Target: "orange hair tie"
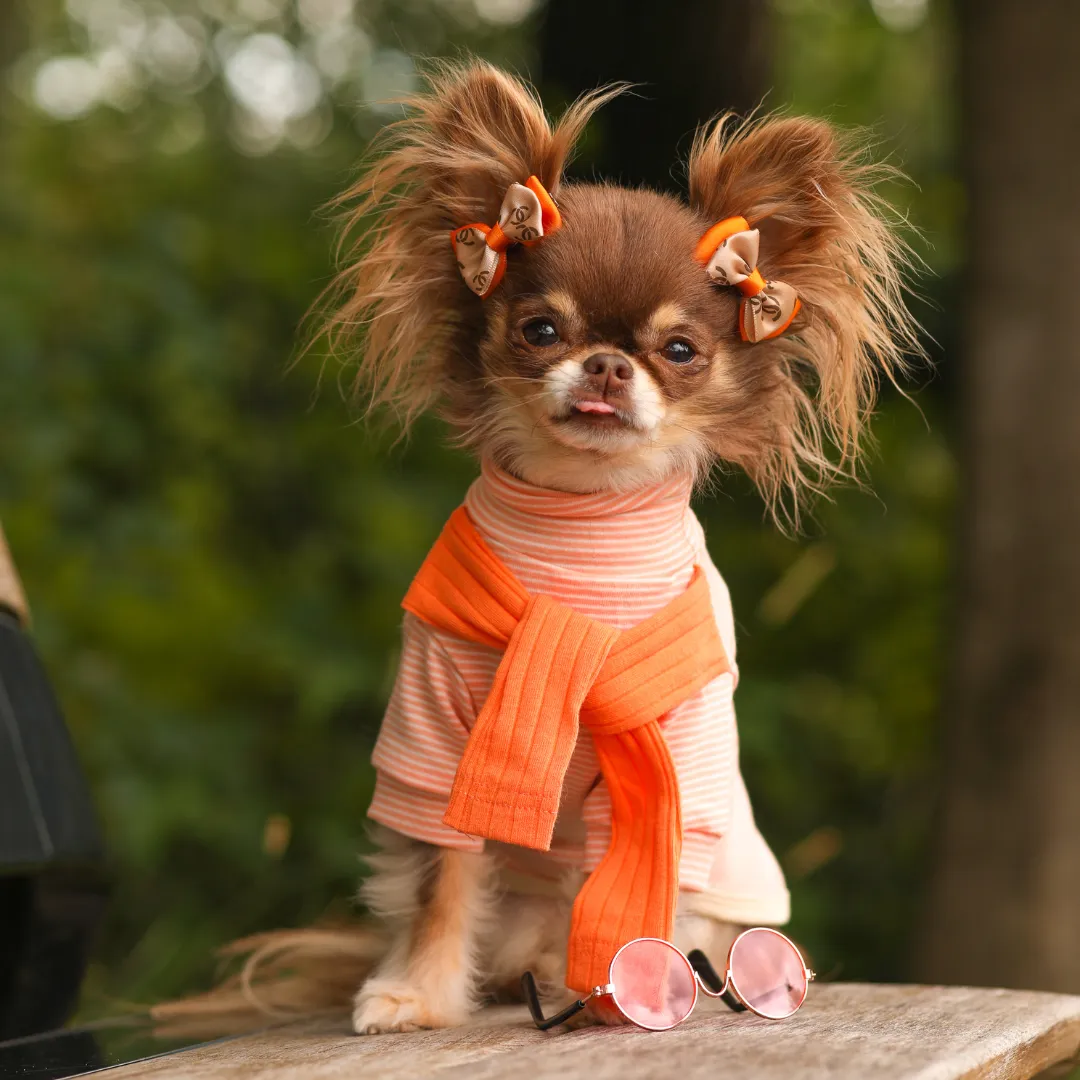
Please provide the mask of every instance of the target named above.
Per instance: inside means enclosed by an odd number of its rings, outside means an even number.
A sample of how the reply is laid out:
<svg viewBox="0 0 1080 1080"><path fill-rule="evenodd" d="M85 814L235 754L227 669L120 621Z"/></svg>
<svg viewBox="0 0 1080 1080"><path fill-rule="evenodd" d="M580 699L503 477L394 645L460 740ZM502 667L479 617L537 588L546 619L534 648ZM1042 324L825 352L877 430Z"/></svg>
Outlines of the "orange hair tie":
<svg viewBox="0 0 1080 1080"><path fill-rule="evenodd" d="M707 230L695 248L694 258L705 267L709 279L721 285L737 287L743 295L739 308L739 332L744 341L757 342L776 337L785 332L801 309L801 303L793 287L781 281L767 281L757 268L760 235L759 230L750 228L746 218L735 216L723 220Z"/></svg>
<svg viewBox="0 0 1080 1080"><path fill-rule="evenodd" d="M561 215L553 199L536 176L530 176L524 185L517 183L510 184L502 204L498 220L492 227L479 222L467 225L451 231L451 241L459 269L468 287L483 299L490 295L501 280L505 271L507 249L516 242L527 246L557 230L562 224Z"/></svg>

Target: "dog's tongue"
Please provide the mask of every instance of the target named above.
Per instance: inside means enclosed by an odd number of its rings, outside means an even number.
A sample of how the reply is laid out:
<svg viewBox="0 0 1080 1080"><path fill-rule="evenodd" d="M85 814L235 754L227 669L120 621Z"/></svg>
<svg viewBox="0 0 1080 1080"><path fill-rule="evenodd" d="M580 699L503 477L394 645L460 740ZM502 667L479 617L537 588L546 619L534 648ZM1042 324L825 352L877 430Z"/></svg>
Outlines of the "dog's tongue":
<svg viewBox="0 0 1080 1080"><path fill-rule="evenodd" d="M587 400L578 400L574 406L578 411L586 413L612 414L616 411L614 407L608 403L603 401Z"/></svg>

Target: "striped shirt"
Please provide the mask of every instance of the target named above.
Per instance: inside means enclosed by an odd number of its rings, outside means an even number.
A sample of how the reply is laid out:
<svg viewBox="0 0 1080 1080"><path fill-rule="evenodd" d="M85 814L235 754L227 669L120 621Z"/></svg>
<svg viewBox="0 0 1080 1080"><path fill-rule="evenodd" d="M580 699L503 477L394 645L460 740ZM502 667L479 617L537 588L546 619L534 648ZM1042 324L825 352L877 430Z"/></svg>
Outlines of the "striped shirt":
<svg viewBox="0 0 1080 1080"><path fill-rule="evenodd" d="M733 699L736 682L734 621L727 587L708 555L702 527L690 508L690 481L682 476L630 493L569 494L530 486L485 462L464 503L481 536L531 593L543 593L594 619L624 630L651 616L685 590L696 564L706 572L719 631L732 668L674 708L660 722L676 768L681 796L684 832L680 873L680 888L702 894L711 915L743 922L785 922L788 896L778 865L755 826L738 767L738 744ZM491 687L502 652L437 630L406 612L400 668L373 755L378 778L369 817L401 833L442 847L483 851L485 840L455 831L441 821L468 734ZM592 870L604 856L610 837L610 804L590 735L583 729L565 776L560 810L549 858L552 865Z"/></svg>

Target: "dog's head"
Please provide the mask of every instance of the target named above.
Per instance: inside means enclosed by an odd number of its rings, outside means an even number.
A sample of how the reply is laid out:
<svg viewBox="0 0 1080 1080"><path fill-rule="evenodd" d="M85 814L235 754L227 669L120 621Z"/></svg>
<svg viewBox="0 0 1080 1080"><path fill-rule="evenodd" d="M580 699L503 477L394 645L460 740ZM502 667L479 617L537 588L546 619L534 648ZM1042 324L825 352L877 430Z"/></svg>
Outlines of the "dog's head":
<svg viewBox="0 0 1080 1080"><path fill-rule="evenodd" d="M771 119L730 132L722 121L698 135L689 161L690 203L650 191L562 181L562 168L587 118L615 89L584 97L552 128L535 98L520 82L484 64L472 63L436 73L405 119L389 130L367 173L342 199L351 206L352 255L338 282L331 332L357 337L362 352L357 387L400 410L406 421L437 402L464 441L532 483L574 491L632 487L683 469L700 478L716 458L744 467L772 505L853 466L879 369L891 375L915 343L913 325L901 301L902 246L885 224L870 186L877 173L844 150L834 129L815 119ZM785 332L749 342L739 315L748 295L705 270L712 250L699 244L715 224L739 216L757 233L759 281L783 282L800 303ZM499 258L501 279L471 277L450 239L473 222L495 227L509 191L533 177L558 206L544 236L508 246Z"/></svg>

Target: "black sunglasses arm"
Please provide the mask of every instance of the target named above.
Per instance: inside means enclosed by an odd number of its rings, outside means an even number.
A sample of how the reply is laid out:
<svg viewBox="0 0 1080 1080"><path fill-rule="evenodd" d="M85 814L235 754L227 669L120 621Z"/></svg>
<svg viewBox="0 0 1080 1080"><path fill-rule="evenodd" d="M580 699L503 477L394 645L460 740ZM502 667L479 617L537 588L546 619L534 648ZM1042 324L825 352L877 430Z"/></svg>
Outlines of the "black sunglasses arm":
<svg viewBox="0 0 1080 1080"><path fill-rule="evenodd" d="M585 998L576 1001L557 1014L549 1018L544 1018L538 991L534 977L530 971L526 971L522 977L521 983L523 992L531 1014L537 1028L545 1031L564 1023L585 1008L588 1001L599 994L601 988L597 988Z"/></svg>
<svg viewBox="0 0 1080 1080"><path fill-rule="evenodd" d="M689 952L687 956L705 992L713 997L718 997L733 1011L737 1012L746 1011L747 1006L738 1000L727 982L722 982L708 958L701 950L696 949Z"/></svg>

